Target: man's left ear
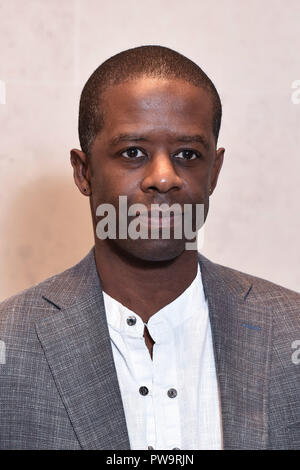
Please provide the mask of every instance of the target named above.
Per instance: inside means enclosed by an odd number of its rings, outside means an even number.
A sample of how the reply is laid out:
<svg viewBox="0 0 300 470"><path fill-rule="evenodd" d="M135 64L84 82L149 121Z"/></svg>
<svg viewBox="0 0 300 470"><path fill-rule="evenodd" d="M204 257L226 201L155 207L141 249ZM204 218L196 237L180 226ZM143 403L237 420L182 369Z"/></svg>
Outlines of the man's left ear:
<svg viewBox="0 0 300 470"><path fill-rule="evenodd" d="M87 196L91 196L90 174L90 170L89 157L85 153L80 150L76 149L72 149L70 152L70 158L71 164L73 168L73 175L75 183L82 194Z"/></svg>
<svg viewBox="0 0 300 470"><path fill-rule="evenodd" d="M216 152L216 154L212 170L211 177L210 186L210 190L209 194L211 195L213 192L217 184L219 174L223 164L225 149L223 148L219 148Z"/></svg>

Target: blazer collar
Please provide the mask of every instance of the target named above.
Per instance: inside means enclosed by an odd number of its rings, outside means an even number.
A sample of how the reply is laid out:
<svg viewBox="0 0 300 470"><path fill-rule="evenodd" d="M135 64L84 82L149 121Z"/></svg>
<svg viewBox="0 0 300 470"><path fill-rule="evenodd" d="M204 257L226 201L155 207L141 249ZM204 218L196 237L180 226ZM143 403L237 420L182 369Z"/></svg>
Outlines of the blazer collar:
<svg viewBox="0 0 300 470"><path fill-rule="evenodd" d="M101 286L92 249L82 261L62 275L55 276L45 290L43 297L51 309L51 314L40 319L36 324L37 333L45 353L46 358L82 449L129 449L130 445L122 401L110 341ZM259 449L267 447L267 403L268 371L270 364L271 322L263 305L258 305L253 294L253 286L246 276L233 270L214 264L199 253L199 262L204 290L208 302L217 375L220 393L222 416L224 449Z"/></svg>

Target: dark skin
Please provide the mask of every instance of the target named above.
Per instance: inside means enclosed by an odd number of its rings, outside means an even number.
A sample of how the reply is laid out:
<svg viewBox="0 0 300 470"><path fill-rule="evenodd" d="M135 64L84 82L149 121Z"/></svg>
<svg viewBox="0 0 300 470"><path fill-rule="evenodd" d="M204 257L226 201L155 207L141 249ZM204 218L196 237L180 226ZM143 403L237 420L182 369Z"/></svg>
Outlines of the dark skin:
<svg viewBox="0 0 300 470"><path fill-rule="evenodd" d="M71 150L71 161L74 171L74 180L81 193L90 198L94 232L99 219L95 215L96 209L100 203L111 203L118 209L118 195L127 195L127 207L134 203L143 203L149 210L154 203L181 204L204 204L206 218L209 206L209 198L216 186L224 155L224 148L217 149L212 124L213 118L211 97L208 92L183 81L149 78L145 77L108 88L102 96L102 108L104 112L104 126L94 140L90 156L77 149ZM142 318L144 324L156 312L171 302L184 292L196 276L198 261L197 250L185 250L185 239L152 239L100 240L95 234L95 253L96 263L103 290ZM153 341L145 327L145 342L152 358Z"/></svg>

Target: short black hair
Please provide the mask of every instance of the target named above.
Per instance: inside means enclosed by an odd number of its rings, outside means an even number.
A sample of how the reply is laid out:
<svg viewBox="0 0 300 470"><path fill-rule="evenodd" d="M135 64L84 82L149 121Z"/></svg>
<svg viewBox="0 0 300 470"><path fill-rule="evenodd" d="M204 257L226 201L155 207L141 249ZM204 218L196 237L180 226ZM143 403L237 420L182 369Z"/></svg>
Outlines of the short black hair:
<svg viewBox="0 0 300 470"><path fill-rule="evenodd" d="M146 45L123 51L113 56L100 65L93 73L85 84L81 94L79 110L79 125L78 123L80 145L83 152L89 154L93 143L96 136L103 126L103 115L101 112L101 96L104 90L111 86L115 85L144 76L157 78L178 79L182 80L208 91L211 95L213 108L213 132L217 143L221 123L222 111L221 101L218 93L213 83L200 67L195 63L183 55L169 48L157 45Z"/></svg>

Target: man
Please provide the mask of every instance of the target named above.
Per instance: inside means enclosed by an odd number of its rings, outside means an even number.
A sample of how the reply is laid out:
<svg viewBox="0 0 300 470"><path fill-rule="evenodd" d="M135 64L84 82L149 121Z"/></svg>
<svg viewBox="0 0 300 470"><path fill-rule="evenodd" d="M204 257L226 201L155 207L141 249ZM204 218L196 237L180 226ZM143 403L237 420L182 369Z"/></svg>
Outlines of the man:
<svg viewBox="0 0 300 470"><path fill-rule="evenodd" d="M1 365L0 410L0 448L6 449L296 449L300 444L300 367L296 348L300 339L300 295L271 283L213 263L193 249L187 249L187 236L175 237L176 215L169 219L170 237L99 236L98 223L104 219L103 203L116 208L117 228L121 226L120 196L125 196L129 207L140 203L147 213L130 213L125 229L139 216L148 236L153 223L161 236L163 221L149 211L153 204L177 205L184 213L187 206L192 207L192 226L198 228L195 207L204 206L204 220L208 214L209 198L216 186L224 155L224 148L216 148L221 119L221 103L214 85L201 69L187 58L170 49L158 46L144 46L125 51L109 59L96 70L85 85L81 96L79 118L80 150L72 149L71 156L75 182L82 194L90 198L95 240L95 248L77 265L2 303L0 309L1 339L5 345L5 362Z"/></svg>

